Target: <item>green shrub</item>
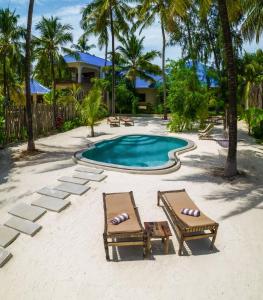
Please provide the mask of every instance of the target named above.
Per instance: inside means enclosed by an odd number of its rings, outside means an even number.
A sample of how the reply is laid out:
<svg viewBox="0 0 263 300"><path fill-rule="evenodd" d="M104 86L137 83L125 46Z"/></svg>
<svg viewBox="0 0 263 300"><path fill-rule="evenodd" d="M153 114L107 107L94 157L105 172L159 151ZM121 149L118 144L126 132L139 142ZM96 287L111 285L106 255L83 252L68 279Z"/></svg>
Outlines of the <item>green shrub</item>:
<svg viewBox="0 0 263 300"><path fill-rule="evenodd" d="M254 130L256 133L256 135L258 135L260 130L261 124L263 120L263 109L261 109L254 107L252 107L246 110L242 113L240 118L246 122L248 126L248 132L250 135L252 131L254 135Z"/></svg>
<svg viewBox="0 0 263 300"><path fill-rule="evenodd" d="M192 129L193 125L196 121L199 121L201 125L203 124L208 115L208 100L211 94L205 87L202 87L199 81L195 69L186 67L184 61L180 61L178 62L171 62L170 67L171 70L168 76L169 89L169 93L167 98L168 106L172 114L172 120L170 128L179 131L186 129Z"/></svg>
<svg viewBox="0 0 263 300"><path fill-rule="evenodd" d="M162 114L163 112L163 104L160 104L160 103L154 106L154 113L157 114Z"/></svg>

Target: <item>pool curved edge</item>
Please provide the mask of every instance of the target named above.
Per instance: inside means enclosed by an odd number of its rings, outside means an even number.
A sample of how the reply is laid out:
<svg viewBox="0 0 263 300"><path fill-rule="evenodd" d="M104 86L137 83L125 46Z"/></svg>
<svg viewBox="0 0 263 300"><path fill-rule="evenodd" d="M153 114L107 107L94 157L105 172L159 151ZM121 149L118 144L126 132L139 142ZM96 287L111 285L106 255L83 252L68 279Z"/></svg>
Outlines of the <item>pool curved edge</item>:
<svg viewBox="0 0 263 300"><path fill-rule="evenodd" d="M187 142L187 145L178 149L175 149L168 152L169 161L163 165L156 167L129 167L121 165L106 163L88 159L82 156L83 152L87 151L87 149L92 147L98 143L104 141L109 140L113 140L123 136L133 135L135 134L128 134L126 135L122 135L114 136L113 138L101 140L93 143L89 144L87 148L78 151L73 154L72 158L74 162L79 164L84 165L91 167L99 167L105 170L115 171L136 174L149 174L154 175L171 173L179 169L181 165L181 162L178 156L179 155L189 151L194 150L197 146L193 141L183 138L178 138ZM159 135L149 134L145 134L146 135L158 136L162 137ZM168 137L173 137L172 135ZM142 134L139 135L144 135Z"/></svg>

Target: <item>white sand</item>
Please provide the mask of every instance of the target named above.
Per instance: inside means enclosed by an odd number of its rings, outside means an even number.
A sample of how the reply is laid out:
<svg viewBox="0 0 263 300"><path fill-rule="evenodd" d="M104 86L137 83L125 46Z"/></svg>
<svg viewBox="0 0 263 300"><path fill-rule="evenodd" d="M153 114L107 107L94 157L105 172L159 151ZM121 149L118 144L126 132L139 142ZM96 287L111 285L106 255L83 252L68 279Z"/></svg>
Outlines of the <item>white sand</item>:
<svg viewBox="0 0 263 300"><path fill-rule="evenodd" d="M106 171L107 177L105 181L91 183L91 189L82 196L70 196L71 206L59 214L48 212L37 222L44 227L34 238L21 234L8 248L14 256L0 271L0 299L6 300L15 299L64 299L146 299L262 299L263 287L263 265L261 257L263 253L263 175L263 155L262 146L257 145L241 131L241 135L247 141L239 143L239 167L247 172L247 177L237 179L231 183L212 175L211 168L221 166L218 153L222 149L215 141L199 141L196 134L180 134L196 142L197 149L180 156L182 163L181 169L172 174L162 175L138 175ZM102 196L102 192L133 191L142 221L167 220L163 210L156 206L157 190L165 190L185 188L203 211L220 223L216 246L217 250L210 253L207 240L194 241L187 244L188 255L178 256L178 241L173 234L169 255L163 255L159 241L154 244L154 260L141 260L141 248L121 248L119 254L122 260L118 262L106 262L102 236L104 226ZM8 152L20 150L26 146L14 147L0 153L0 181L0 223L4 223L9 217L7 212L16 203L23 202L30 203L39 196L34 192L47 185L57 184L56 179L62 176L71 176L75 167L71 159L73 152L85 147L89 140L98 140L126 133L167 133L158 120L146 119L138 119L139 123L132 127L109 128L104 122L95 130L104 134L92 139L86 138L88 130L84 127L38 140L37 148L45 151L37 156L17 161L11 167L8 158Z"/></svg>

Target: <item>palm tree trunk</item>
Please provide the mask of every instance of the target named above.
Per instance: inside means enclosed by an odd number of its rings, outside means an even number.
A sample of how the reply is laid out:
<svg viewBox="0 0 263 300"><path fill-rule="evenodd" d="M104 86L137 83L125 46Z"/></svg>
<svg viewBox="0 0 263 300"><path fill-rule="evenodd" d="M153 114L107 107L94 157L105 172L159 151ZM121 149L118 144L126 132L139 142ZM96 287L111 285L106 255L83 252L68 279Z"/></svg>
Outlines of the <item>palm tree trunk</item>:
<svg viewBox="0 0 263 300"><path fill-rule="evenodd" d="M107 65L108 51L108 40L105 44L105 62L104 66L106 67Z"/></svg>
<svg viewBox="0 0 263 300"><path fill-rule="evenodd" d="M51 60L50 58L51 66L51 75L52 83L53 97L52 101L53 107L53 113L54 121L53 119L54 125L54 129L56 126L57 111L56 104L56 91L55 74L54 63L53 54L51 54Z"/></svg>
<svg viewBox="0 0 263 300"><path fill-rule="evenodd" d="M162 47L162 68L163 86L163 112L164 114L163 119L166 120L167 120L167 110L166 87L166 81L165 64L165 58L166 42L165 31L164 27L163 20L161 20L162 39L163 44Z"/></svg>
<svg viewBox="0 0 263 300"><path fill-rule="evenodd" d="M112 1L110 1L110 21L112 45L112 106L111 110L112 115L115 115L115 40L114 31L113 16L113 12Z"/></svg>
<svg viewBox="0 0 263 300"><path fill-rule="evenodd" d="M7 97L7 78L6 63L6 57L4 57L3 60L3 83L4 95L6 99Z"/></svg>
<svg viewBox="0 0 263 300"><path fill-rule="evenodd" d="M89 126L91 127L91 137L94 137L95 136L94 127L93 125Z"/></svg>
<svg viewBox="0 0 263 300"><path fill-rule="evenodd" d="M35 147L33 133L33 123L32 116L31 97L30 81L31 65L31 35L32 21L34 4L34 0L30 0L29 2L28 15L27 25L26 42L26 48L25 67L25 71L26 93L26 102L27 124L28 142L27 151L31 151L35 150Z"/></svg>
<svg viewBox="0 0 263 300"><path fill-rule="evenodd" d="M226 0L218 0L218 6L222 29L223 32L224 48L226 59L228 75L228 81L229 103L229 143L228 154L224 172L224 175L228 177L235 176L237 173L237 94L237 81L236 68L232 40L228 15L226 3Z"/></svg>

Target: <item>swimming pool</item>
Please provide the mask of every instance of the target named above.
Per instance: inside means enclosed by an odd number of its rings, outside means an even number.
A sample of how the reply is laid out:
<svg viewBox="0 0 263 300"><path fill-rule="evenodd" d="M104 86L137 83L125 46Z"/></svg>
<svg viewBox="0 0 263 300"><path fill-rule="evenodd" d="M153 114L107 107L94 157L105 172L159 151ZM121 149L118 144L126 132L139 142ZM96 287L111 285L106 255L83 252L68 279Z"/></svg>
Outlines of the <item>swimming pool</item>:
<svg viewBox="0 0 263 300"><path fill-rule="evenodd" d="M161 170L169 168L176 165L179 161L176 156L175 152L180 152L188 150L194 146L194 143L188 140L172 137L153 135L132 134L134 135L124 135L111 139L98 142L86 149L75 154L76 159L89 164L93 164L111 168L135 171L142 171Z"/></svg>

